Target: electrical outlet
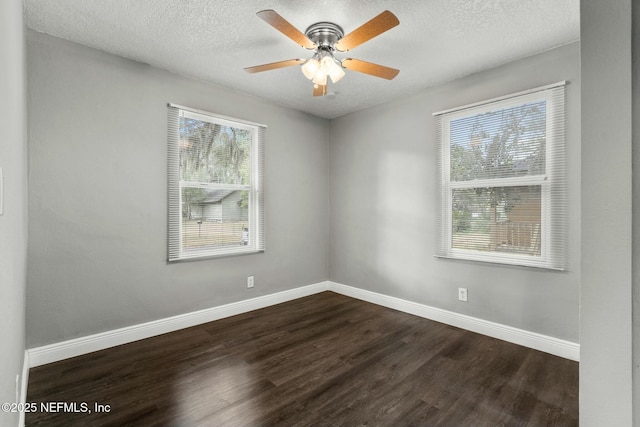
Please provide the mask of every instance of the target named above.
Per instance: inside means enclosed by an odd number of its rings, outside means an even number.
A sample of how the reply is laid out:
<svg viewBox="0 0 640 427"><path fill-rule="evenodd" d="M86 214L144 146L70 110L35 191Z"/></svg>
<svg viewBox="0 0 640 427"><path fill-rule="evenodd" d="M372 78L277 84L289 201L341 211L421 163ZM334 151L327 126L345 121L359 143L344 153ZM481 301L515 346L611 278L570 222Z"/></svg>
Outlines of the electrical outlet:
<svg viewBox="0 0 640 427"><path fill-rule="evenodd" d="M458 300L466 302L467 300L468 302L468 297L467 288L458 288Z"/></svg>
<svg viewBox="0 0 640 427"><path fill-rule="evenodd" d="M254 276L248 276L247 279L247 288L253 288L254 286Z"/></svg>

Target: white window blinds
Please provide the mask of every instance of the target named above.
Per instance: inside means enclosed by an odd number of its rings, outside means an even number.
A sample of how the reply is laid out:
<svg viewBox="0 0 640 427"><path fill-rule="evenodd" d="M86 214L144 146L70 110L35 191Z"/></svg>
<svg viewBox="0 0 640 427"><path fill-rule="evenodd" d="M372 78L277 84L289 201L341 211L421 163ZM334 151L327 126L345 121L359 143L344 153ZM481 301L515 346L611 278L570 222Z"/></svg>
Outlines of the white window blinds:
<svg viewBox="0 0 640 427"><path fill-rule="evenodd" d="M264 224L264 126L170 104L168 111L168 261L263 251L265 247Z"/></svg>
<svg viewBox="0 0 640 427"><path fill-rule="evenodd" d="M439 165L441 190L440 235L437 256L557 269L567 269L567 209L565 159L564 82L556 84L456 109L434 114L441 152Z"/></svg>

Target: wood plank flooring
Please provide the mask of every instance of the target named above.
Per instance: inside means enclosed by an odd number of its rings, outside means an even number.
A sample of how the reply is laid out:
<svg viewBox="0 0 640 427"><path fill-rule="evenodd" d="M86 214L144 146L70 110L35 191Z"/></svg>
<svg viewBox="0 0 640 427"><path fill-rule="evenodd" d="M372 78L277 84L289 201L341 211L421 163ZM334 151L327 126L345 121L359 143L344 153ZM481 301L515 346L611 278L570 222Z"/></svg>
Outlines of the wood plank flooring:
<svg viewBox="0 0 640 427"><path fill-rule="evenodd" d="M26 426L354 426L578 426L578 363L333 293L326 292L279 305L31 369L27 401L37 403L38 411L26 414ZM40 410L42 402L59 412ZM95 404L107 405L102 412L96 412Z"/></svg>

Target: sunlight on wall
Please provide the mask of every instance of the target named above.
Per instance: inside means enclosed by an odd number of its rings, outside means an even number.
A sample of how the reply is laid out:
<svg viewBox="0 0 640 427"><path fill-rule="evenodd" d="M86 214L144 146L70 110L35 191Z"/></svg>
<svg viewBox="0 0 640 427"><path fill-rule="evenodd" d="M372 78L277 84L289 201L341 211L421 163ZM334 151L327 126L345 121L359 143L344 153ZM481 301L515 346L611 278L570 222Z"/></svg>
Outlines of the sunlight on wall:
<svg viewBox="0 0 640 427"><path fill-rule="evenodd" d="M428 160L414 154L395 151L386 151L378 161L379 181L377 187L376 214L378 215L376 268L379 275L389 281L402 281L407 288L418 288L423 283L418 266L424 265L425 257L433 257L434 243L425 241L425 236L430 235L424 231L429 222L433 222L432 213L436 211L427 205L427 201L433 198L427 194L429 184L432 180L433 171L427 167Z"/></svg>

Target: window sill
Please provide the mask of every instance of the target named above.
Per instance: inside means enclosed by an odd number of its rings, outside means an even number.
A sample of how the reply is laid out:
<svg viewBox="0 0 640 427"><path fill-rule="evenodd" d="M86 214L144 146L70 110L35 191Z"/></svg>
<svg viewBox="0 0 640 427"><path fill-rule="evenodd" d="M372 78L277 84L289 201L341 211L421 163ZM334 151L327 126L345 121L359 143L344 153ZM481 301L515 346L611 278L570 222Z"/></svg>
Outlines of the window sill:
<svg viewBox="0 0 640 427"><path fill-rule="evenodd" d="M229 252L217 254L197 255L198 256L183 257L175 259L171 259L167 260L167 264L173 264L177 263L198 261L215 259L246 255L258 254L259 253L263 253L266 251L263 249L259 250L253 249L247 250L241 250L233 252Z"/></svg>
<svg viewBox="0 0 640 427"><path fill-rule="evenodd" d="M476 259L472 258L466 258L443 255L433 255L437 259L441 259L446 260L466 262L475 263L480 263L486 265L490 265L508 267L513 267L530 269L541 270L546 270L556 272L568 272L568 269L564 268L559 268L542 265L529 264L525 263L512 262L508 262L501 260Z"/></svg>

